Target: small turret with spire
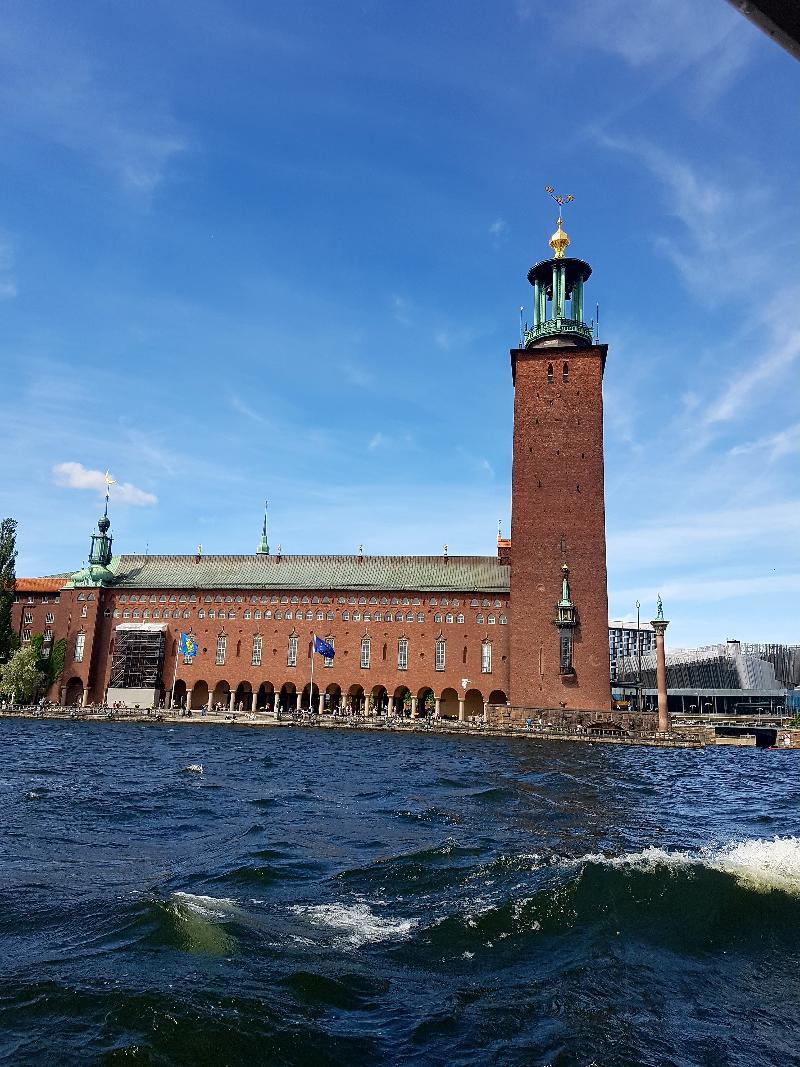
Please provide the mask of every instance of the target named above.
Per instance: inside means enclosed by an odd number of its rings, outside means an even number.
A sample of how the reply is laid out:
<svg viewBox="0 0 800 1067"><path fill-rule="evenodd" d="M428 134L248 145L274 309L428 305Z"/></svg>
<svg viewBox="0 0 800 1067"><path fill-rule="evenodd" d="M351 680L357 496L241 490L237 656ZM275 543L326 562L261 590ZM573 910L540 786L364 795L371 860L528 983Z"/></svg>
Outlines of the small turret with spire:
<svg viewBox="0 0 800 1067"><path fill-rule="evenodd" d="M268 540L268 534L267 530L268 520L268 502L265 501L263 522L261 538L257 550L257 554L264 554L269 555L270 551Z"/></svg>
<svg viewBox="0 0 800 1067"><path fill-rule="evenodd" d="M111 523L108 514L109 492L114 481L107 470L104 476L106 487L104 511L97 524L97 532L92 535L89 556L87 565L73 575L67 586L79 586L96 587L110 584L114 579L114 575L109 569L112 559L112 545L113 537L109 533Z"/></svg>

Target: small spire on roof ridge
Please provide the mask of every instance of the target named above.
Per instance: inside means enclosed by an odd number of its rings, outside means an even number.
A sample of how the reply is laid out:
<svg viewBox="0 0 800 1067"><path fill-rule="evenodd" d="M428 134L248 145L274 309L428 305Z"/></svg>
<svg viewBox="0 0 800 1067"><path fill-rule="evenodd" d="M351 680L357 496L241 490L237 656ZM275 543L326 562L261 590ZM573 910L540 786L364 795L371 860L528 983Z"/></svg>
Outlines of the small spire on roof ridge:
<svg viewBox="0 0 800 1067"><path fill-rule="evenodd" d="M256 549L257 554L269 554L270 551L268 542L267 527L268 505L268 501L265 500L264 509L264 515L262 529L262 533L258 548Z"/></svg>

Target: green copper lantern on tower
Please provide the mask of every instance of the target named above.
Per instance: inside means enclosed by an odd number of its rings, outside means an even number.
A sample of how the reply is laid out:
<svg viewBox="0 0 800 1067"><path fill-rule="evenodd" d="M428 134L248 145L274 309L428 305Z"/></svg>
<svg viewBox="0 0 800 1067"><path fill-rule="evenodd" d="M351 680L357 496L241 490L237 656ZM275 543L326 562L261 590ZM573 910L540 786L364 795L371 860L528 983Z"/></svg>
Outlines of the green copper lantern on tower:
<svg viewBox="0 0 800 1067"><path fill-rule="evenodd" d="M521 348L539 347L549 341L558 344L571 343L579 346L592 344L592 326L584 321L584 284L592 273L590 265L583 260L564 256L571 240L563 228L563 218L559 212L556 230L548 242L553 251L553 258L539 262L529 269L527 277L534 289L533 324L523 326ZM564 197L555 195L551 186L545 189L557 202L560 208L574 199L571 195Z"/></svg>

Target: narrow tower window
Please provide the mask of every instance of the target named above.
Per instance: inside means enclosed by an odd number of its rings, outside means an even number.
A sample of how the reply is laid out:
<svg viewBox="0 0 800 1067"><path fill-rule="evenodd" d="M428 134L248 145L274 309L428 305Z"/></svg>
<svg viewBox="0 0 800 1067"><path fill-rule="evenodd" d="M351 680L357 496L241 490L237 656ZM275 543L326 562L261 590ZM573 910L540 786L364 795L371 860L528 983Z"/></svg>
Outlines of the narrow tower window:
<svg viewBox="0 0 800 1067"><path fill-rule="evenodd" d="M569 381L569 367L566 361L563 364L562 375L564 384Z"/></svg>
<svg viewBox="0 0 800 1067"><path fill-rule="evenodd" d="M370 655L371 649L369 637L364 636L361 642L361 669L368 669L370 665Z"/></svg>
<svg viewBox="0 0 800 1067"><path fill-rule="evenodd" d="M399 670L406 670L408 663L408 640L405 638L399 638L398 643L397 668Z"/></svg>
<svg viewBox="0 0 800 1067"><path fill-rule="evenodd" d="M554 375L553 364L549 362L547 369L547 380L548 384L553 384L554 380Z"/></svg>
<svg viewBox="0 0 800 1067"><path fill-rule="evenodd" d="M297 654L298 640L297 636L293 634L288 638L287 666L295 667L297 663Z"/></svg>
<svg viewBox="0 0 800 1067"><path fill-rule="evenodd" d="M252 659L251 661L253 666L260 666L262 659L262 638L259 634L253 637Z"/></svg>
<svg viewBox="0 0 800 1067"><path fill-rule="evenodd" d="M435 671L445 671L445 654L446 644L444 639L441 637L436 640L435 649Z"/></svg>
<svg viewBox="0 0 800 1067"><path fill-rule="evenodd" d="M227 638L225 635L220 635L217 640L216 649L216 657L215 661L216 665L224 665L226 652Z"/></svg>
<svg viewBox="0 0 800 1067"><path fill-rule="evenodd" d="M481 646L481 672L487 674L492 672L492 647L490 642L484 641Z"/></svg>

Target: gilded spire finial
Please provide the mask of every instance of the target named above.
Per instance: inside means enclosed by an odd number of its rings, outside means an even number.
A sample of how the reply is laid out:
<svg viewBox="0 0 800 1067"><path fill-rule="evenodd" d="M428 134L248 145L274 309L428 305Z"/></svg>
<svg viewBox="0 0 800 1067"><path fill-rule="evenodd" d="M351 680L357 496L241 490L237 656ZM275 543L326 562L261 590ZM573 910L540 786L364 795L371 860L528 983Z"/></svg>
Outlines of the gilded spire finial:
<svg viewBox="0 0 800 1067"><path fill-rule="evenodd" d="M565 204L570 203L574 201L574 196L570 194L564 196L556 194L552 186L546 186L545 190L558 205L560 210L557 222L557 228L551 237L548 243L553 250L554 258L558 259L563 258L566 249L571 242L566 232L562 229L563 220L561 212Z"/></svg>

